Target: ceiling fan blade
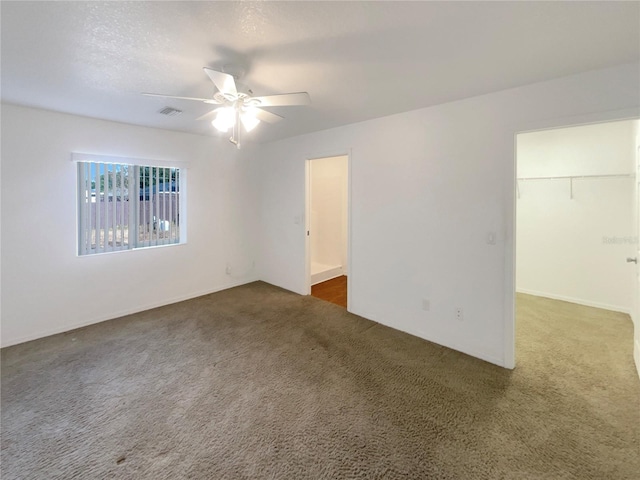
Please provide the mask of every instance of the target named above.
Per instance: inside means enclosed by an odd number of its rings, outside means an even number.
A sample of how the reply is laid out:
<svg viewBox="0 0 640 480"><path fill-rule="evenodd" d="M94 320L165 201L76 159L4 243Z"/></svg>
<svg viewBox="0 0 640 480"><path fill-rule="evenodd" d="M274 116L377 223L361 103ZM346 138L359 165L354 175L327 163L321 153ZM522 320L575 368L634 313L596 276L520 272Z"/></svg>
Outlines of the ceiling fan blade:
<svg viewBox="0 0 640 480"><path fill-rule="evenodd" d="M252 97L250 102L257 101L256 105L261 107L278 106L284 106L307 105L311 104L311 100L309 94L306 92L300 92L296 93L291 93L274 95L257 97Z"/></svg>
<svg viewBox="0 0 640 480"><path fill-rule="evenodd" d="M191 97L187 97L167 95L150 93L141 93L145 96L157 97L177 99L185 100L198 101L209 104L213 104L216 105L221 103L214 99L208 99Z"/></svg>
<svg viewBox="0 0 640 480"><path fill-rule="evenodd" d="M284 117L267 111L260 108L255 107L251 109L255 114L258 119L267 123L275 123L281 121Z"/></svg>
<svg viewBox="0 0 640 480"><path fill-rule="evenodd" d="M214 84L223 95L231 95L233 98L229 100L234 100L237 96L237 90L234 78L233 76L226 73L216 71L206 67L202 68Z"/></svg>
<svg viewBox="0 0 640 480"><path fill-rule="evenodd" d="M210 116L211 116L222 108L224 108L225 107L221 107L214 109L195 119L197 121L203 120Z"/></svg>

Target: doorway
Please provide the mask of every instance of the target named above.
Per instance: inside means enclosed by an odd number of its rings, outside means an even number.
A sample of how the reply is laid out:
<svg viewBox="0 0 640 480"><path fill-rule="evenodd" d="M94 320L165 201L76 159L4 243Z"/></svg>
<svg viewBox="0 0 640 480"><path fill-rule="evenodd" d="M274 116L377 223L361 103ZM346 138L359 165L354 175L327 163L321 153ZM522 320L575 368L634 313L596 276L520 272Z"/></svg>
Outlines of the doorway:
<svg viewBox="0 0 640 480"><path fill-rule="evenodd" d="M623 332L622 343L633 334L638 298L637 266L633 263L638 247L637 137L640 127L638 120L625 120L523 133L517 135L516 174L516 252L515 258L516 314L520 340L529 328L549 329L549 340L557 351L569 351L570 347L579 346L575 351L577 356L590 351L588 346L615 342L614 337Z"/></svg>
<svg viewBox="0 0 640 480"><path fill-rule="evenodd" d="M308 293L316 297L347 308L348 304L349 250L349 159L348 154L328 157L316 158L307 161L307 231L307 273Z"/></svg>

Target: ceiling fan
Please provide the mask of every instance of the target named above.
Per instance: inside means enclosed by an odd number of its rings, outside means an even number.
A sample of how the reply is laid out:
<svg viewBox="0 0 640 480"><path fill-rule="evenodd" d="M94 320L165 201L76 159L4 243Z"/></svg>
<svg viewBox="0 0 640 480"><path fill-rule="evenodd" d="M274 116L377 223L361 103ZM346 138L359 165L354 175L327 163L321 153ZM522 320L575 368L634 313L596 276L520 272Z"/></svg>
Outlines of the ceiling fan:
<svg viewBox="0 0 640 480"><path fill-rule="evenodd" d="M246 132L250 132L262 121L269 123L279 122L283 117L263 109L262 107L309 105L311 101L309 94L305 92L290 93L264 96L253 96L253 92L245 85L236 82L240 74L232 74L230 67L224 66L230 73L214 70L207 67L202 68L218 90L214 94L212 99L167 95L150 93L143 93L141 95L203 102L203 103L221 106L198 118L199 120L216 113L215 119L211 123L218 131L227 132L232 129L230 141L240 149L240 123L244 128Z"/></svg>

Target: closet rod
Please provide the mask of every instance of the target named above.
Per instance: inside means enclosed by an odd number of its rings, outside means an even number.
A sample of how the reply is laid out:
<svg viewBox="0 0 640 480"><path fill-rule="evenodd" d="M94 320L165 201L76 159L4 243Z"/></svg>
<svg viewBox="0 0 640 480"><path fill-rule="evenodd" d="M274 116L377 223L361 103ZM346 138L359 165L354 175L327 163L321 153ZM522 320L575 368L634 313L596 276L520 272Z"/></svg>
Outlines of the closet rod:
<svg viewBox="0 0 640 480"><path fill-rule="evenodd" d="M632 178L636 176L633 174L604 174L600 175L577 175L561 176L539 177L518 177L517 180L522 180L526 181L531 180L544 180L567 179L572 179L595 178Z"/></svg>

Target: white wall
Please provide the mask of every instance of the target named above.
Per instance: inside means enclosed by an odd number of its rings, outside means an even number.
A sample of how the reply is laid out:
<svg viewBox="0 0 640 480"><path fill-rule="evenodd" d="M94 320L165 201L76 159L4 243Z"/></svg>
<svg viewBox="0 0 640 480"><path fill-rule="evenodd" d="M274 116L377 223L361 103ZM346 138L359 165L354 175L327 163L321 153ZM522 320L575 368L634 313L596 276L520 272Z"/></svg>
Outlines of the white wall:
<svg viewBox="0 0 640 480"><path fill-rule="evenodd" d="M565 179L519 181L520 198L517 203L517 270L516 283L518 291L628 313L633 310L636 271L633 264L626 263L626 258L635 256L636 247L634 222L635 177L622 178L587 178L573 180L573 200L569 180ZM534 132L518 135L517 144L518 177L536 178L549 176L633 174L635 170L635 121L625 121Z"/></svg>
<svg viewBox="0 0 640 480"><path fill-rule="evenodd" d="M296 137L266 145L254 160L261 179L261 213L262 231L259 267L263 280L305 295L305 228L292 220L305 212L305 159L322 156L326 153L351 151L351 207L350 310L365 317L501 365L513 367L513 325L514 305L513 252L515 151L514 136L520 131L637 115L640 101L638 65L628 65L564 78ZM455 307L464 308L464 322L455 321ZM488 232L497 232L497 245L486 244ZM430 300L430 311L422 310L422 298Z"/></svg>
<svg viewBox="0 0 640 480"><path fill-rule="evenodd" d="M347 274L347 184L348 165L346 156L339 156L311 160L310 165L310 246L311 262L331 266L341 266L343 274Z"/></svg>
<svg viewBox="0 0 640 480"><path fill-rule="evenodd" d="M2 303L1 307L2 345L9 345L156 306L203 294L256 279L255 271L251 267L254 256L257 220L254 178L247 162L240 161L227 143L212 138L121 124L11 105L2 105ZM189 164L187 182L188 244L82 257L76 256L76 165L69 160L72 151L185 162ZM224 274L227 263L232 266L232 276Z"/></svg>

